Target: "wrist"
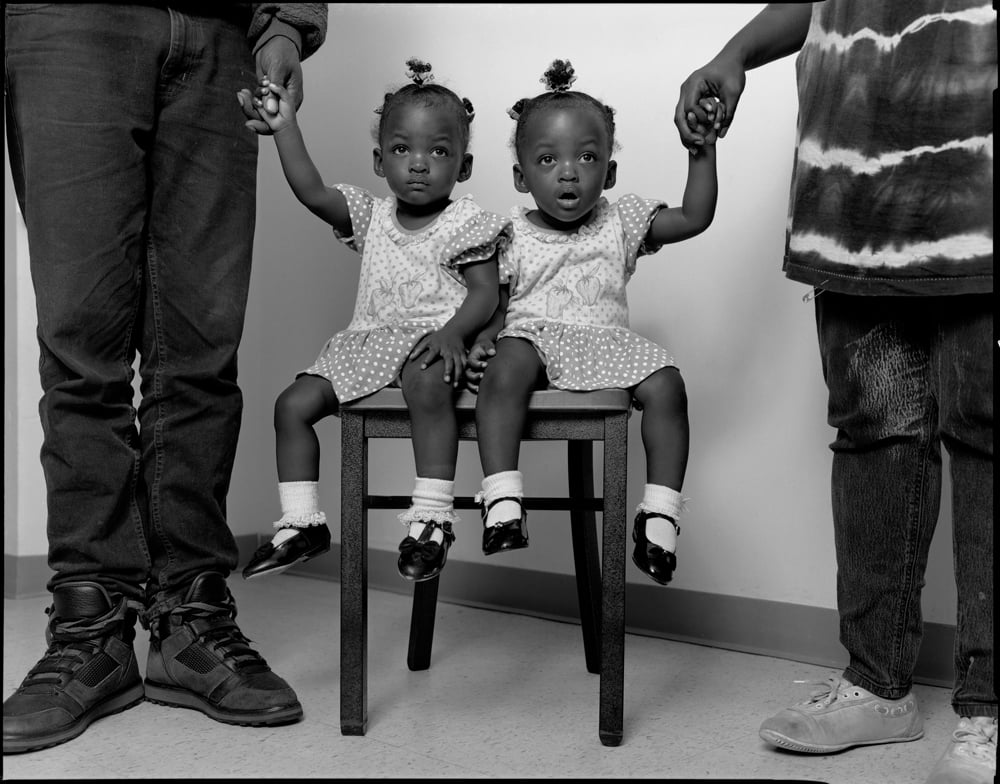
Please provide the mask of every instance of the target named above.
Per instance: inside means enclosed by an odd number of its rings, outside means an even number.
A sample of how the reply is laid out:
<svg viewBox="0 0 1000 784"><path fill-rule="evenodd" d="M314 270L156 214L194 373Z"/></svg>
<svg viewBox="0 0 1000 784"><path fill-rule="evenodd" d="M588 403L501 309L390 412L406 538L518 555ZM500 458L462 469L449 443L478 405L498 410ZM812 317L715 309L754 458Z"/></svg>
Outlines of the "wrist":
<svg viewBox="0 0 1000 784"><path fill-rule="evenodd" d="M257 56L263 47L274 39L279 38L287 39L294 47L297 53L298 58L301 62L302 56L302 40L301 35L295 27L282 21L275 16L257 40L253 49L253 55Z"/></svg>

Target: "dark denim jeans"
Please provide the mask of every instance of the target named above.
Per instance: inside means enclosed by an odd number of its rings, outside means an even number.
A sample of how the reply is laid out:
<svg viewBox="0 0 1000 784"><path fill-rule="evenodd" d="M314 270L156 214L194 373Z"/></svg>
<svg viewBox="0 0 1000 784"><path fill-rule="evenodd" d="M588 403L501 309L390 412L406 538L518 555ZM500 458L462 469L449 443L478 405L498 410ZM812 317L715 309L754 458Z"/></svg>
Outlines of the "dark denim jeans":
<svg viewBox="0 0 1000 784"><path fill-rule="evenodd" d="M181 13L156 4L5 4L7 142L17 195L27 227L40 350L42 461L47 488L50 588L70 580L95 580L137 599L147 590L178 593L198 573L213 569L227 574L236 566L238 553L226 520L226 502L242 413L242 395L237 383L237 351L244 324L254 232L257 140L245 127L235 92L254 83L255 74L244 22ZM132 365L138 352L142 402L133 406Z"/></svg>
<svg viewBox="0 0 1000 784"><path fill-rule="evenodd" d="M908 693L922 635L921 595L930 544L938 519L941 490L941 444L949 451L953 492L954 564L958 606L956 626L954 708L961 715L998 715L993 672L993 360L995 349L993 294L944 297L860 297L825 292L816 298L816 316L824 374L829 390L828 422L838 433L833 443L832 500L838 572L837 584L841 639L850 656L845 678L885 698L898 698Z"/></svg>

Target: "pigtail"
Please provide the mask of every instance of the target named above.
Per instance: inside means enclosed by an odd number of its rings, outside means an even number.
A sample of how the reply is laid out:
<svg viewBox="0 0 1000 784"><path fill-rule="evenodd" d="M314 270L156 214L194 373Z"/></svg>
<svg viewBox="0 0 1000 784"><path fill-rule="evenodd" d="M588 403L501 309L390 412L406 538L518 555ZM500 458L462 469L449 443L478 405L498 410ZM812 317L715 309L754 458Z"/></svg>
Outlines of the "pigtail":
<svg viewBox="0 0 1000 784"><path fill-rule="evenodd" d="M519 120L520 117L530 99L526 98L521 98L512 107L507 110L507 114L515 121Z"/></svg>
<svg viewBox="0 0 1000 784"><path fill-rule="evenodd" d="M473 105L468 98L462 98L461 101L464 108L468 116L468 120L471 122L474 118L475 112Z"/></svg>
<svg viewBox="0 0 1000 784"><path fill-rule="evenodd" d="M556 59L544 73L542 77L539 81L545 85L548 91L553 92L564 92L569 90L571 86L576 80L575 70L569 61Z"/></svg>

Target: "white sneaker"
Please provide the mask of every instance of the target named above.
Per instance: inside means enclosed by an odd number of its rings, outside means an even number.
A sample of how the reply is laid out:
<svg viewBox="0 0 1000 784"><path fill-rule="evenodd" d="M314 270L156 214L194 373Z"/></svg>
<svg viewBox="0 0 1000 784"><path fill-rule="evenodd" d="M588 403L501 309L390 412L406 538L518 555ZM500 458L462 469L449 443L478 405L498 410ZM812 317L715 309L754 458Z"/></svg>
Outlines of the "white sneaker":
<svg viewBox="0 0 1000 784"><path fill-rule="evenodd" d="M772 745L799 752L819 754L838 752L854 746L913 741L923 736L922 717L918 710L916 697L913 692L897 700L884 699L838 676L831 676L821 683L809 700L785 709L762 723L759 732L761 739Z"/></svg>
<svg viewBox="0 0 1000 784"><path fill-rule="evenodd" d="M949 745L935 766L926 784L993 784L996 774L997 718L979 716L970 718L962 718L952 736Z"/></svg>

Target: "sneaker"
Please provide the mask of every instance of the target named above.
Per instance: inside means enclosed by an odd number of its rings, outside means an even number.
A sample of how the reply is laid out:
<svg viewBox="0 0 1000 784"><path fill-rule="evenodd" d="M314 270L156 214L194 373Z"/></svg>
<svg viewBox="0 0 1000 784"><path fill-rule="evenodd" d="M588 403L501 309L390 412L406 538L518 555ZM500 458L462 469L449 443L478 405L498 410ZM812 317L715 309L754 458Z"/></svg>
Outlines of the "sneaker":
<svg viewBox="0 0 1000 784"><path fill-rule="evenodd" d="M236 607L222 573L205 572L194 580L181 604L150 622L151 639L146 670L145 689L148 700L164 705L195 709L220 722L251 726L286 724L299 720L304 713L293 689L269 668L265 660L254 650L235 622Z"/></svg>
<svg viewBox="0 0 1000 784"><path fill-rule="evenodd" d="M762 723L759 732L760 737L769 744L792 751L821 754L841 751L855 746L912 741L921 738L923 734L922 718L917 708L916 696L912 691L903 698L895 700L884 699L838 676L831 676L819 685L819 690L807 701L785 709Z"/></svg>
<svg viewBox="0 0 1000 784"><path fill-rule="evenodd" d="M144 692L133 647L136 613L120 595L113 598L103 586L95 582L63 583L53 590L53 605L46 610L50 617L46 632L48 649L14 693L3 703L3 753L21 753L54 746L79 736L96 719L128 709L142 701Z"/></svg>
<svg viewBox="0 0 1000 784"><path fill-rule="evenodd" d="M997 721L995 717L978 716L970 718L961 718L947 748L933 769L927 784L990 784L994 782L996 773Z"/></svg>

